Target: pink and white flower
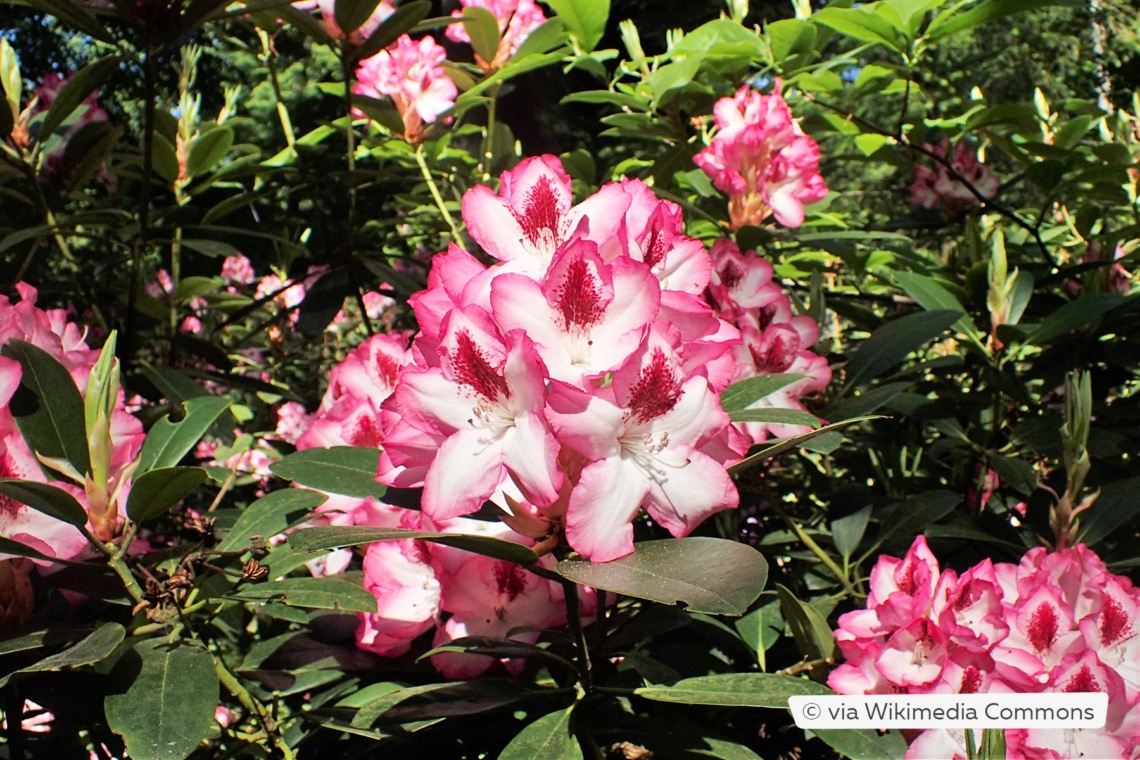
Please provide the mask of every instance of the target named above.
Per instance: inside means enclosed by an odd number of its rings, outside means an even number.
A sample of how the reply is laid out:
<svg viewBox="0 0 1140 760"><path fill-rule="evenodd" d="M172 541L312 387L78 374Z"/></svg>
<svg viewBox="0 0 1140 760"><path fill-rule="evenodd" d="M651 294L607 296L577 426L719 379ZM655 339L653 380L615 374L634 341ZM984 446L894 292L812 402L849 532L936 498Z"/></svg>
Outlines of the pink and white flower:
<svg viewBox="0 0 1140 760"><path fill-rule="evenodd" d="M476 54L476 62L486 73L500 69L511 58L525 39L547 20L541 8L532 0L460 0L460 7L452 12L452 18L462 19L464 8L473 7L482 8L492 13L498 22L500 38L498 48L492 60L486 62ZM457 42L471 42L463 23L453 23L447 28L446 37Z"/></svg>
<svg viewBox="0 0 1140 760"><path fill-rule="evenodd" d="M393 45L368 59L361 61L356 73L357 82L352 92L376 98L391 97L404 123L403 138L410 143L417 143L423 139L427 125L434 123L453 106L459 90L442 67L447 52L430 37L424 37L417 41L404 34Z"/></svg>

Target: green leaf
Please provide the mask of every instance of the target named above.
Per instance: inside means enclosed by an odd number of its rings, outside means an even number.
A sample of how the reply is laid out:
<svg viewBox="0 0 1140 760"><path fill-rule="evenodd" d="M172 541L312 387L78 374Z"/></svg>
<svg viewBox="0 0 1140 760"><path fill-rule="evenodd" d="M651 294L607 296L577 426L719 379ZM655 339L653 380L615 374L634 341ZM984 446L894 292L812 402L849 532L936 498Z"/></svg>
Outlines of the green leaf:
<svg viewBox="0 0 1140 760"><path fill-rule="evenodd" d="M184 402L184 416L177 422L171 422L168 415L157 421L149 430L141 450L138 472L143 473L156 468L172 467L178 464L197 443L215 421L232 403L228 397L208 396L190 399ZM201 388L196 384L191 384L196 388Z"/></svg>
<svg viewBox="0 0 1140 760"><path fill-rule="evenodd" d="M562 710L545 715L531 723L512 739L499 756L499 760L534 760L538 758L545 760L582 760L583 756L582 750L571 729L573 705Z"/></svg>
<svg viewBox="0 0 1140 760"><path fill-rule="evenodd" d="M317 448L300 451L285 457L270 466L270 470L278 476L317 490L359 498L382 498L387 488L375 481L380 453L379 449L360 447L335 447L326 449Z"/></svg>
<svg viewBox="0 0 1140 760"><path fill-rule="evenodd" d="M823 424L815 415L799 410L773 407L767 408L762 407L735 411L730 414L730 419L735 422L753 422L773 424L808 426L814 428L819 428Z"/></svg>
<svg viewBox="0 0 1140 760"><path fill-rule="evenodd" d="M506 658L526 659L531 658L542 658L559 663L571 672L575 670L574 664L545 648L514 639L485 636L467 636L451 640L443 645L436 647L420 656L416 661L421 661L437 654L448 652L458 652L490 656L497 659Z"/></svg>
<svg viewBox="0 0 1140 760"><path fill-rule="evenodd" d="M380 0L334 0L334 18L337 25L346 37L357 30L368 20L379 5Z"/></svg>
<svg viewBox="0 0 1140 760"><path fill-rule="evenodd" d="M11 399L8 407L31 450L47 458L66 459L81 476L91 471L86 433L84 401L66 368L47 352L29 343L13 339L2 348L2 354L19 362L22 369L21 385Z"/></svg>
<svg viewBox="0 0 1140 760"><path fill-rule="evenodd" d="M721 403L724 410L729 413L740 410L744 410L752 404L770 395L795 382L804 379L805 375L789 373L764 375L745 379L732 384L721 393Z"/></svg>
<svg viewBox="0 0 1140 760"><path fill-rule="evenodd" d="M906 39L904 30L900 29L878 14L862 9L854 9L826 7L812 14L810 20L858 41L876 44L882 44L897 52L903 52L906 47Z"/></svg>
<svg viewBox="0 0 1140 760"><path fill-rule="evenodd" d="M795 19L784 19L767 24L765 29L766 35L770 43L773 57L776 63L780 63L792 55L813 51L817 34L816 26L805 20Z"/></svg>
<svg viewBox="0 0 1140 760"><path fill-rule="evenodd" d="M497 559L523 564L531 564L538 561L538 556L530 548L514 542L483 536L445 533L435 533L401 529L342 526L325 526L296 531L289 536L288 542L297 552L309 552L332 548L351 546L383 541L411 539L422 540L450 546Z"/></svg>
<svg viewBox="0 0 1140 760"><path fill-rule="evenodd" d="M497 18L488 9L477 6L469 6L463 9L462 23L470 39L473 50L484 62L491 62L496 56L500 42L500 35Z"/></svg>
<svg viewBox="0 0 1140 760"><path fill-rule="evenodd" d="M208 477L205 469L197 467L164 467L150 470L133 480L126 507L128 516L136 522L143 522L159 516L180 502Z"/></svg>
<svg viewBox="0 0 1140 760"><path fill-rule="evenodd" d="M567 43L565 25L557 16L548 19L537 28L528 34L526 38L518 48L513 57L520 59L532 54L545 54Z"/></svg>
<svg viewBox="0 0 1140 760"><path fill-rule="evenodd" d="M267 539L282 533L296 521L289 516L299 513L308 513L328 500L328 495L317 491L298 488L291 488L272 492L252 503L242 512L227 535L217 547L220 552L241 551L247 548L250 537L258 535Z"/></svg>
<svg viewBox="0 0 1140 760"><path fill-rule="evenodd" d="M923 532L923 529L950 513L964 498L959 494L944 490L934 490L920 493L899 504L889 518L884 521L884 528L874 546L887 545L893 541L910 544L915 535Z"/></svg>
<svg viewBox="0 0 1140 760"><path fill-rule="evenodd" d="M689 612L742 616L760 594L767 579L767 563L763 556L750 546L733 541L706 537L656 540L636 544L634 553L610 562L594 563L579 558L560 561L556 569L559 574L576 583L632 597L687 607Z"/></svg>
<svg viewBox="0 0 1140 760"><path fill-rule="evenodd" d="M1122 526L1131 522L1140 512L1140 499L1135 498L1140 489L1140 476L1110 482L1102 488L1097 498L1080 516L1080 530L1077 541L1093 547Z"/></svg>
<svg viewBox="0 0 1140 760"><path fill-rule="evenodd" d="M1067 303L1045 317L1033 331L1027 336L1026 341L1033 345L1043 345L1061 336L1072 332L1088 324L1097 322L1108 312L1120 305L1124 301L1120 295L1113 293L1094 293Z"/></svg>
<svg viewBox="0 0 1140 760"><path fill-rule="evenodd" d="M603 36L610 11L610 0L548 0L546 4L552 8L565 25L570 34L578 40L579 45L583 52L592 52Z"/></svg>
<svg viewBox="0 0 1140 760"><path fill-rule="evenodd" d="M121 62L117 56L112 56L92 62L69 78L54 100L40 127L39 142L46 142L50 136L83 102L90 94L108 81L119 68Z"/></svg>
<svg viewBox="0 0 1140 760"><path fill-rule="evenodd" d="M822 660L836 657L838 650L834 635L830 626L824 617L810 605L799 600L791 591L781 584L776 584L782 611L800 651L811 660Z"/></svg>
<svg viewBox="0 0 1140 760"><path fill-rule="evenodd" d="M169 643L161 637L139 641L116 665L112 673L131 683L125 692L106 696L104 705L108 726L124 738L130 757L136 760L183 760L197 748L212 726L219 695L219 684L211 655L200 643L183 639Z"/></svg>
<svg viewBox="0 0 1140 760"><path fill-rule="evenodd" d="M909 272L896 272L894 276L896 281L906 294L927 311L950 309L960 312L963 317L953 325L956 331L968 336L976 345L981 346L980 334L968 315L965 309L953 294L933 278Z"/></svg>
<svg viewBox="0 0 1140 760"><path fill-rule="evenodd" d="M849 559L853 555L862 539L869 521L872 509L867 506L855 513L833 521L831 525L831 532L836 548L845 559Z"/></svg>
<svg viewBox="0 0 1140 760"><path fill-rule="evenodd" d="M23 557L51 563L66 565L80 565L84 563L65 560L49 556L33 548L8 538L0 536L0 553Z"/></svg>
<svg viewBox="0 0 1140 760"><path fill-rule="evenodd" d="M68 492L46 483L6 478L0 480L0 493L8 497L57 519L79 527L85 526L87 522L87 513L77 500Z"/></svg>
<svg viewBox="0 0 1140 760"><path fill-rule="evenodd" d="M872 379L902 361L910 354L943 333L960 318L960 313L951 309L913 313L888 323L877 329L856 351L847 364L847 388L851 388L863 381Z"/></svg>
<svg viewBox="0 0 1140 760"><path fill-rule="evenodd" d="M164 398L176 403L183 403L188 400L212 395L205 388L193 380L182 371L168 367L157 367L144 364L142 368L146 378L155 385ZM181 459L172 462L166 464L176 464ZM144 440L144 452L148 446ZM145 455L142 462L146 463L147 459Z"/></svg>
<svg viewBox="0 0 1140 760"><path fill-rule="evenodd" d="M16 674L57 670L81 666L99 662L112 653L125 637L125 629L119 623L105 623L73 646L58 653L45 658L31 665L3 676L0 680L0 688L5 687Z"/></svg>
<svg viewBox="0 0 1140 760"><path fill-rule="evenodd" d="M846 398L836 401L821 411L820 416L825 419L845 419L868 414L877 410L894 399L912 386L911 382L894 382L876 386Z"/></svg>
<svg viewBox="0 0 1140 760"><path fill-rule="evenodd" d="M936 16L927 29L925 37L930 40L937 40L963 30L1019 12L1063 4L1057 0L989 0L965 12L960 12L960 5L956 3Z"/></svg>
<svg viewBox="0 0 1140 760"><path fill-rule="evenodd" d="M432 7L431 0L413 0L415 1L402 4L386 19L377 28L352 55L357 60L363 60L372 57L393 43L402 35L409 31L428 15Z"/></svg>
<svg viewBox="0 0 1140 760"><path fill-rule="evenodd" d="M766 441L763 448L728 468L729 474L734 474L786 452L816 438L837 430L862 422L882 418L881 416L862 416L831 424L800 435Z"/></svg>
<svg viewBox="0 0 1140 760"><path fill-rule="evenodd" d="M639 688L635 692L638 696L655 701L697 705L745 707L787 708L789 696L832 696L835 692L820 684L793 676L762 673L730 673L684 679L671 686L657 685Z"/></svg>
<svg viewBox="0 0 1140 760"><path fill-rule="evenodd" d="M64 644L75 640L77 635L89 635L95 629L90 625L68 625L54 624L48 627L30 631L15 631L8 637L0 639L0 655L8 654Z"/></svg>
<svg viewBox="0 0 1140 760"><path fill-rule="evenodd" d="M897 729L881 736L875 729L828 729L819 728L811 730L813 734L849 760L902 760L906 753L907 743Z"/></svg>
<svg viewBox="0 0 1140 760"><path fill-rule="evenodd" d="M186 175L191 178L202 176L213 170L224 158L234 143L234 133L228 126L217 126L193 140L189 147L186 164Z"/></svg>
<svg viewBox="0 0 1140 760"><path fill-rule="evenodd" d="M352 612L377 613L377 602L375 597L358 583L331 577L312 577L308 578L290 578L254 585L244 585L226 597L246 601L280 601L289 606Z"/></svg>

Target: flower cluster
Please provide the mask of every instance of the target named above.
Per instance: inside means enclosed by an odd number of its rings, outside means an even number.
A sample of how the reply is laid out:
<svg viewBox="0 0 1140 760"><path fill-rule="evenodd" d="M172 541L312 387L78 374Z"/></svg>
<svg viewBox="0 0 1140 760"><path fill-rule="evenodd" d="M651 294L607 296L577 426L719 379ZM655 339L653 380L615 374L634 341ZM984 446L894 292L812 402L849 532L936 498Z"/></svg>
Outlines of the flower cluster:
<svg viewBox="0 0 1140 760"><path fill-rule="evenodd" d="M476 54L476 61L483 70L489 72L498 70L512 57L527 36L547 20L541 8L532 0L460 0L460 8L453 11L452 17L462 19L464 8L473 7L482 8L492 13L498 22L500 38L498 48L492 60L486 62ZM470 38L464 26L460 22L448 26L446 34L449 39L458 42L470 42Z"/></svg>
<svg viewBox="0 0 1140 760"><path fill-rule="evenodd" d="M98 104L97 93L91 92L76 108L60 128L52 135L38 135L38 141L45 147L41 157L42 167L47 174L58 175L62 169L67 144L85 125L109 121L108 113ZM41 84L34 89L34 98L18 116L9 138L16 147L26 149L32 145L31 125L34 119L46 115L71 77L52 72L46 75ZM110 177L103 171L105 182Z"/></svg>
<svg viewBox="0 0 1140 760"><path fill-rule="evenodd" d="M931 211L941 205L951 219L961 217L968 207L980 205L982 201L959 177L965 180L986 199L994 198L1000 188L1000 182L987 166L979 161L975 151L965 142L957 142L951 151L947 138L943 138L937 145L925 143L923 147L945 160L949 153L949 168L940 163L934 168L919 164L915 166L915 180L911 187L911 204Z"/></svg>
<svg viewBox="0 0 1140 760"><path fill-rule="evenodd" d="M772 214L781 225L798 228L804 221L804 205L822 200L827 195L827 187L818 170L820 153L817 143L803 131L794 119L780 91L782 83L777 78L773 94L765 96L744 85L732 98L719 99L714 107L715 124L718 131L708 146L694 157L694 161L713 181L716 187L729 195L729 212L733 230L747 225L758 225Z"/></svg>
<svg viewBox="0 0 1140 760"><path fill-rule="evenodd" d="M942 571L921 535L903 559L882 556L871 573L867 609L842 615L836 637L847 662L833 671L828 684L840 694L1019 692L1106 692L1109 696L1108 721L1103 729L1008 729L1006 733L1009 758L1128 757L1140 736L1140 641L1135 621L1140 593L1127 578L1109 573L1099 558L1083 545L1049 554L1044 548L1032 549L1017 565L985 561L959 575L952 570ZM919 735L910 745L907 757L967 757L961 732L929 730Z"/></svg>
<svg viewBox="0 0 1140 760"><path fill-rule="evenodd" d="M144 436L141 423L123 409L123 398L120 392L108 422L106 439L91 439L92 446L110 446L109 450L92 452L92 459L105 457L107 463L106 482L82 485L84 473L71 473L73 482L59 478L54 472L49 476L24 439L10 405L22 379L22 368L19 362L7 356L0 357L0 477L47 483L70 493L91 516L89 527L95 535L107 540L114 536L125 516L125 506L135 459L141 448ZM13 304L7 297L0 296L0 347L14 340L27 342L46 352L65 367L82 395L86 394L89 378L99 356L99 351L89 349L79 328L68 320L63 310L42 310L35 306L38 291L22 282L17 287L21 300ZM0 494L0 535L31 547L48 556L68 559L78 556L88 547L88 540L75 527Z"/></svg>
<svg viewBox="0 0 1140 760"><path fill-rule="evenodd" d="M393 45L370 58L361 61L356 76L358 81L352 92L376 98L391 97L403 121L404 127L403 137L410 143L416 143L423 139L426 124L433 123L452 107L459 91L442 66L447 52L430 37L424 37L417 41L404 34Z"/></svg>
<svg viewBox="0 0 1140 760"><path fill-rule="evenodd" d="M736 356L734 382L760 376L783 374L788 376L788 383L774 392L754 402L749 409L774 408L804 410L800 397L822 391L830 383L831 373L826 360L810 350L819 337L819 325L809 316L793 316L790 299L773 277L773 266L754 251L743 253L730 239L719 239L710 249L713 265L707 297L721 319L735 326L741 333L741 342L734 350ZM784 437L808 432L804 426L747 422L733 424L755 444L771 436Z"/></svg>
<svg viewBox="0 0 1140 760"><path fill-rule="evenodd" d="M497 263L489 268L458 246L435 258L427 289L410 299L421 328L391 395L381 406L381 482L398 487L423 487L423 511L435 521L471 514L492 498L511 509L520 532L541 537L561 525L572 548L596 561L609 561L633 551L631 523L641 507L675 536L684 536L711 513L736 506L739 497L723 465L742 456L748 443L731 427L717 396L734 377L737 330L718 318L701 295L709 283L711 261L702 244L683 235L678 207L657 199L643 182L610 183L578 205L572 205L570 180L555 157L530 158L503 176L500 194L480 185L465 194L462 206L470 235Z"/></svg>
<svg viewBox="0 0 1140 760"><path fill-rule="evenodd" d="M346 36L337 23L335 17L335 0L305 0L293 3L294 7L306 11L319 10L321 15L320 26L332 39L346 40ZM369 38L376 29L390 16L395 12L394 3L390 0L381 0L367 20L356 30L347 36L347 42L353 45L359 45Z"/></svg>

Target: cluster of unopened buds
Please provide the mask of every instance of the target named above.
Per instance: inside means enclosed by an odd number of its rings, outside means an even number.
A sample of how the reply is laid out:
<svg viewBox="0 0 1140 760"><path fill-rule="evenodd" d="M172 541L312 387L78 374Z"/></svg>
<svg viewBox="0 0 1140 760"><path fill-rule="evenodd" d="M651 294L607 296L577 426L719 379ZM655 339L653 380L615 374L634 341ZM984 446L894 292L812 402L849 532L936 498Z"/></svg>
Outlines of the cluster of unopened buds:
<svg viewBox="0 0 1140 760"><path fill-rule="evenodd" d="M1131 758L1140 736L1140 633L1135 624L1140 594L1128 578L1110 573L1096 554L1082 545L1049 553L1043 546L1029 551L1017 565L986 560L961 574L941 568L921 535L902 559L882 556L871 573L867 609L841 615L836 636L846 662L831 673L828 685L840 694L953 694L984 693L1101 692L1109 694L1108 718L1103 729L1006 729L1007 758ZM967 758L963 731L927 730L917 735L910 744L907 758Z"/></svg>

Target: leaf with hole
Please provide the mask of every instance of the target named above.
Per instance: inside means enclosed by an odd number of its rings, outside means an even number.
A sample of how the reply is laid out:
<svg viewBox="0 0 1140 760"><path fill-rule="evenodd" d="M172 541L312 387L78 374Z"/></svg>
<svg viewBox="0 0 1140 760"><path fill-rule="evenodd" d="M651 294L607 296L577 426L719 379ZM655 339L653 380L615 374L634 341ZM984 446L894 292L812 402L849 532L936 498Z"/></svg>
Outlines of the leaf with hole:
<svg viewBox="0 0 1140 760"><path fill-rule="evenodd" d="M139 474L156 468L173 467L193 448L216 420L231 404L229 397L205 396L186 400L183 405L184 413L179 422L171 422L168 414L157 421L148 432L140 453ZM187 379L193 388L201 388Z"/></svg>

